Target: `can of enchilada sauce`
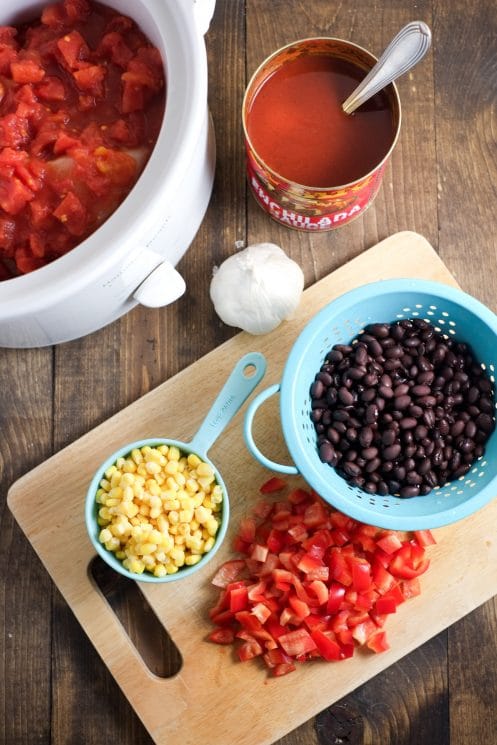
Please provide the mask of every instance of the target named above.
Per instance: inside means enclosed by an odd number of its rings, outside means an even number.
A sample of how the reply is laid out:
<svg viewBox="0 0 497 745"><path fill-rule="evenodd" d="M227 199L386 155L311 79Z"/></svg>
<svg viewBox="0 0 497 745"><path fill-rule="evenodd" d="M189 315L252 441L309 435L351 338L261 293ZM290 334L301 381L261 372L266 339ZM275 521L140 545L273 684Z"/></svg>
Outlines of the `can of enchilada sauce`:
<svg viewBox="0 0 497 745"><path fill-rule="evenodd" d="M289 227L305 231L327 231L345 225L363 213L371 204L379 190L384 170L399 136L401 117L400 101L395 84L390 84L350 115L343 112L342 104L378 60L370 53L353 43L334 38L323 37L300 40L278 50L263 62L253 75L244 96L242 114L249 184L257 202L277 221Z"/></svg>

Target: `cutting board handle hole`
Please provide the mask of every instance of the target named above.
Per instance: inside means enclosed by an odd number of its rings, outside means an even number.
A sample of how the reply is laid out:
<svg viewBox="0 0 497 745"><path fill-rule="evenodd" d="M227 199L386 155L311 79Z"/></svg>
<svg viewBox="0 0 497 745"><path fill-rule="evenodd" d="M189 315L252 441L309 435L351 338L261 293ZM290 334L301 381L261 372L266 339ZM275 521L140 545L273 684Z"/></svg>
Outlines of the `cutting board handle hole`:
<svg viewBox="0 0 497 745"><path fill-rule="evenodd" d="M89 572L91 577L120 622L134 646L151 672L158 677L167 678L174 676L180 671L183 662L180 652L142 593L135 582L116 573L99 557L95 557L89 565Z"/></svg>

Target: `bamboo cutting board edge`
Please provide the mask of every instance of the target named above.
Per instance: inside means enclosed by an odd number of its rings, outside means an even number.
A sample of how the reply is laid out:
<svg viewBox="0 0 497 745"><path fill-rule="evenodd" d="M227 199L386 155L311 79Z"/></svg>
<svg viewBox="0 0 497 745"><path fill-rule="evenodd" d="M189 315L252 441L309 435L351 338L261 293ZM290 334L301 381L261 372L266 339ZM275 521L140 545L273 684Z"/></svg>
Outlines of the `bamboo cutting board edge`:
<svg viewBox="0 0 497 745"><path fill-rule="evenodd" d="M194 418L202 419L205 402L212 399L220 386L220 378L241 355L252 348L261 350L268 358L268 372L261 386L278 380L288 352L303 325L327 302L358 284L384 278L414 276L457 284L427 240L409 230L386 239L307 289L295 320L260 338L240 333L32 470L13 485L8 494L8 505L107 666L155 741L171 745L203 742L207 745L231 745L235 738L240 745L269 744L370 678L497 593L497 581L487 567L497 559L493 537L489 532L497 508L492 504L463 523L436 531L439 544L433 551L433 567L423 579L423 594L402 607L388 625L392 651L376 656L356 655L353 659L338 665L307 665L283 679L267 681L258 663L236 663L228 649L202 643L209 627L204 609L215 600L208 582L218 564L230 555L228 539L211 564L187 580L158 586L139 585L183 655L183 668L175 678L161 681L150 673L106 602L89 579L87 568L94 554L84 528L83 501L89 479L104 457L125 442L156 434L188 440L195 430ZM250 458L243 447L240 412L214 447L211 457L227 482L232 508L230 532L247 506L241 496L240 468L250 483L262 483L268 473ZM189 416L177 412L174 432L161 432L165 404L173 412L186 380L205 387L200 402L190 407ZM77 454L79 474L71 501L60 492L60 476ZM213 717L213 695L228 694L230 703L221 716ZM299 686L314 693L289 711L288 700ZM265 419L260 435L267 443L275 438ZM469 548L468 536L479 539L478 546ZM73 551L70 570L63 557ZM279 443L280 457L284 457L284 443ZM164 696L172 706L163 706Z"/></svg>

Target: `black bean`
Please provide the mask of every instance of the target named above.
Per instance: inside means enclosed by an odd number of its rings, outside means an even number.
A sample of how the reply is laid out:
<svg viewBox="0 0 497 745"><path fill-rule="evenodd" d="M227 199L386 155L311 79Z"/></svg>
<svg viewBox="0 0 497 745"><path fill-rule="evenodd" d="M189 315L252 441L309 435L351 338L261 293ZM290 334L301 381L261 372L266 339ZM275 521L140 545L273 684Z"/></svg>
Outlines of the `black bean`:
<svg viewBox="0 0 497 745"><path fill-rule="evenodd" d="M408 485L410 486L405 486L401 488L399 492L399 496L403 498L408 498L418 496L420 492L420 487L416 485Z"/></svg>
<svg viewBox="0 0 497 745"><path fill-rule="evenodd" d="M406 476L406 469L402 466L397 466L392 469L392 474L396 480L400 482L404 481L404 480Z"/></svg>
<svg viewBox="0 0 497 745"><path fill-rule="evenodd" d="M365 426L360 430L359 435L359 442L364 448L368 448L371 444L374 436L372 428L369 426Z"/></svg>
<svg viewBox="0 0 497 745"><path fill-rule="evenodd" d="M490 415L486 413L481 413L476 420L476 426L483 431L487 433L492 431L494 427L494 423Z"/></svg>
<svg viewBox="0 0 497 745"><path fill-rule="evenodd" d="M378 339L373 338L372 340L367 343L368 350L372 356L376 358L380 356L382 353L382 349L383 349L381 345L377 340Z"/></svg>
<svg viewBox="0 0 497 745"><path fill-rule="evenodd" d="M383 432L381 439L382 439L382 441L383 445L388 446L392 445L395 441L396 437L396 434L394 429L388 429Z"/></svg>
<svg viewBox="0 0 497 745"><path fill-rule="evenodd" d="M373 388L366 388L361 394L360 399L361 397L361 400L368 403L375 399L376 395L376 390Z"/></svg>
<svg viewBox="0 0 497 745"><path fill-rule="evenodd" d="M318 399L322 398L325 391L325 386L321 380L317 379L312 385L310 390L310 394L312 398L316 398Z"/></svg>
<svg viewBox="0 0 497 745"><path fill-rule="evenodd" d="M495 405L487 396L482 396L479 400L479 407L482 412L490 414L495 413Z"/></svg>
<svg viewBox="0 0 497 745"><path fill-rule="evenodd" d="M402 410L407 408L411 402L411 397L406 394L399 396L395 397L393 402L394 408L398 410Z"/></svg>
<svg viewBox="0 0 497 745"><path fill-rule="evenodd" d="M336 459L336 453L330 442L324 441L321 445L319 449L319 455L321 460L326 463L332 464Z"/></svg>
<svg viewBox="0 0 497 745"><path fill-rule="evenodd" d="M401 429L402 429L406 430L415 428L417 424L417 420L415 418L411 417L403 417L399 422Z"/></svg>
<svg viewBox="0 0 497 745"><path fill-rule="evenodd" d="M356 464L350 461L345 462L342 467L344 472L349 476L359 476L361 471L360 467Z"/></svg>
<svg viewBox="0 0 497 745"><path fill-rule="evenodd" d="M418 396L426 396L430 394L431 393L431 389L429 385L423 384L419 384L414 386L413 386L411 390L412 394Z"/></svg>
<svg viewBox="0 0 497 745"><path fill-rule="evenodd" d="M394 395L392 388L388 386L384 385L380 385L378 389L378 392L381 397L385 399L391 399Z"/></svg>
<svg viewBox="0 0 497 745"><path fill-rule="evenodd" d="M352 393L346 388L342 386L338 391L338 397L341 402L347 406L353 405L354 401L354 397Z"/></svg>
<svg viewBox="0 0 497 745"><path fill-rule="evenodd" d="M390 330L388 324L384 324L374 323L376 324L371 324L366 327L366 332L372 335L377 338L384 338L388 337Z"/></svg>
<svg viewBox="0 0 497 745"><path fill-rule="evenodd" d="M420 461L417 466L417 467L419 474L423 475L427 473L431 468L431 462L429 458L425 457L420 460Z"/></svg>
<svg viewBox="0 0 497 745"><path fill-rule="evenodd" d="M346 439L350 442L354 442L357 438L358 434L356 428L352 427L348 427L345 433L345 435Z"/></svg>
<svg viewBox="0 0 497 745"><path fill-rule="evenodd" d="M366 407L365 418L367 424L372 424L376 422L378 417L379 411L377 405L373 403Z"/></svg>
<svg viewBox="0 0 497 745"><path fill-rule="evenodd" d="M368 448L364 448L361 452L362 457L367 460L370 460L374 458L378 455L378 448L374 447L366 447Z"/></svg>
<svg viewBox="0 0 497 745"><path fill-rule="evenodd" d="M395 460L400 454L401 450L401 446L399 443L395 443L383 449L383 457L387 460Z"/></svg>
<svg viewBox="0 0 497 745"><path fill-rule="evenodd" d="M465 435L470 438L474 438L475 435L477 430L477 425L471 420L469 420L466 424L464 431Z"/></svg>

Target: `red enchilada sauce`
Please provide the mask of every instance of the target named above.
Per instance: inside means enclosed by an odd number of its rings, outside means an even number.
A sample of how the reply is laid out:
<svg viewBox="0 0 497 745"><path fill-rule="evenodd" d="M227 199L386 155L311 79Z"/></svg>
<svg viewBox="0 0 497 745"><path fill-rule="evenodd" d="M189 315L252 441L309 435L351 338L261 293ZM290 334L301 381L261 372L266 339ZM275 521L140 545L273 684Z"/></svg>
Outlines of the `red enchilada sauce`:
<svg viewBox="0 0 497 745"><path fill-rule="evenodd" d="M386 93L380 92L353 114L347 116L340 106L365 76L365 71L348 62L324 55L303 54L280 66L262 83L251 104L246 119L247 132L254 150L271 170L285 179L302 185L321 188L345 185L364 177L380 163L391 147L395 136L395 126Z"/></svg>
<svg viewBox="0 0 497 745"><path fill-rule="evenodd" d="M165 86L161 56L132 20L105 6L85 0L66 0L43 9L41 20L16 27L0 27L0 280L39 268L66 253L97 229L121 203L132 188L149 157L159 133L164 111Z"/></svg>

